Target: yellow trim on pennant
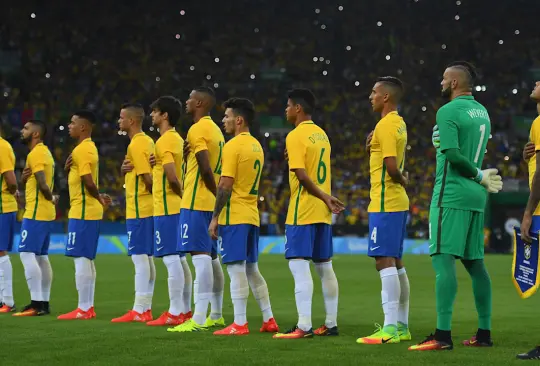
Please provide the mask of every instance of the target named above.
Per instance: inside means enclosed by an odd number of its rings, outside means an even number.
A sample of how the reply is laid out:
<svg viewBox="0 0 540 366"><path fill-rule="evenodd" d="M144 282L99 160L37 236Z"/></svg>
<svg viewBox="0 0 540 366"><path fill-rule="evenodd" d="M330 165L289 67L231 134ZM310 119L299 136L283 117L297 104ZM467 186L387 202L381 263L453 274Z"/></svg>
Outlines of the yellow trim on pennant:
<svg viewBox="0 0 540 366"><path fill-rule="evenodd" d="M518 283L515 278L515 273L517 250L517 232L515 228L514 229L513 253L512 272L512 281L519 295L522 299L526 299L532 296L538 289L540 285L540 250L539 253L539 259L537 262L537 266L536 271L537 275L536 277L535 286L524 292L522 292L520 287ZM538 232L536 237L537 241L536 246L539 243L538 238Z"/></svg>

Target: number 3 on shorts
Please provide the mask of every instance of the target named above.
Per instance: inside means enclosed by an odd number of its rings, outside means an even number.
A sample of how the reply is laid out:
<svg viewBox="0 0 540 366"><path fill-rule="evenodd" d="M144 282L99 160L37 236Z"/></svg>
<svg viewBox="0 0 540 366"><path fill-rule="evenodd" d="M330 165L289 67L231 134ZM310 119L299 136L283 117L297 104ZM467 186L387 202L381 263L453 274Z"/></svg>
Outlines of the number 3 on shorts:
<svg viewBox="0 0 540 366"><path fill-rule="evenodd" d="M371 234L370 238L373 243L376 244L377 240L377 227L374 227Z"/></svg>

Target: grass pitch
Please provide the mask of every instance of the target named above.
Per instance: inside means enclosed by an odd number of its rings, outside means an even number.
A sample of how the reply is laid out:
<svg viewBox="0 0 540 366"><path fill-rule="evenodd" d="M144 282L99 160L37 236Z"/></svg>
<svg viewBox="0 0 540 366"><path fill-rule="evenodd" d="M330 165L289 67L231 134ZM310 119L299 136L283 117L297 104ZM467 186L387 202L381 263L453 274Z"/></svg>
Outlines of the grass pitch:
<svg viewBox="0 0 540 366"><path fill-rule="evenodd" d="M340 287L339 318L340 336L297 340L275 340L268 334L257 333L262 321L258 307L251 294L248 306L248 320L252 334L241 337L218 337L209 332L183 334L166 332L166 328L147 326L143 324L111 324L110 320L131 308L134 295L133 264L127 256L99 255L96 261L97 272L96 307L97 319L86 321L58 321L55 316L74 309L77 304L73 260L62 256L51 256L54 275L51 304L52 315L38 318L16 318L9 315L0 316L0 332L3 336L0 365L176 365L180 364L215 365L317 365L321 364L346 365L510 365L524 362L515 360L515 353L529 350L540 341L540 335L536 334L538 305L536 297L521 301L511 283L511 256L490 256L486 259L493 285L493 336L495 347L488 349L466 349L459 343L475 333L477 325L471 282L466 272L458 265L459 290L454 312L453 335L455 346L454 351L434 352L411 352L406 349L412 342L374 346L356 344L355 339L372 333L375 322L383 323L383 316L380 303L380 280L372 261L364 256L339 256L333 259ZM411 284L410 326L414 343L423 340L435 327L434 273L428 256L406 256L405 261ZM274 315L282 330L296 323L293 280L286 261L282 256L266 255L260 257L260 269L268 283ZM168 308L166 270L160 260L156 260L157 278L153 309L155 317ZM16 303L20 309L30 301L21 261L14 255L12 261L14 268L14 286ZM324 308L319 280L314 270L315 291L313 309L313 326L317 327L324 322ZM228 290L229 282L226 274L226 291L224 301L224 315L227 323L233 322L233 310Z"/></svg>

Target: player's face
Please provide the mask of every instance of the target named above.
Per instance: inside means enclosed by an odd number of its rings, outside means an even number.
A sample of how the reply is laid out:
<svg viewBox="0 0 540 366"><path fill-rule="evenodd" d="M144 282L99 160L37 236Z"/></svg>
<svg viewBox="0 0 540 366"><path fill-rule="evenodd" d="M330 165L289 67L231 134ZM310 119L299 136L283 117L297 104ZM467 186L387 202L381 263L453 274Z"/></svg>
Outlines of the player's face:
<svg viewBox="0 0 540 366"><path fill-rule="evenodd" d="M286 110L286 119L290 122L294 122L296 121L297 111L297 105L295 105L291 99L288 99Z"/></svg>
<svg viewBox="0 0 540 366"><path fill-rule="evenodd" d="M384 89L380 83L376 83L373 88L369 97L370 103L371 101L373 111L378 113L382 111L384 107L385 97L386 99L386 94L384 91Z"/></svg>
<svg viewBox="0 0 540 366"><path fill-rule="evenodd" d="M82 129L83 123L81 119L77 116L72 116L70 123L68 126L69 135L73 138L77 138L80 136Z"/></svg>
<svg viewBox="0 0 540 366"><path fill-rule="evenodd" d="M535 85L535 87L532 92L530 96L533 100L538 101L540 102L540 81L537 81Z"/></svg>
<svg viewBox="0 0 540 366"><path fill-rule="evenodd" d="M234 134L235 130L236 121L237 117L234 114L232 109L231 108L227 108L225 112L225 114L222 121L224 128L225 132L228 134Z"/></svg>
<svg viewBox="0 0 540 366"><path fill-rule="evenodd" d="M125 109L121 109L120 114L118 121L118 125L120 130L122 131L126 131L129 129L131 120L128 113Z"/></svg>
<svg viewBox="0 0 540 366"><path fill-rule="evenodd" d="M186 113L192 114L195 110L197 105L197 100L195 97L196 91L192 91L189 96L189 98L186 102Z"/></svg>
<svg viewBox="0 0 540 366"><path fill-rule="evenodd" d="M155 126L160 126L163 121L165 116L159 110L155 109L153 109L150 115L152 119L152 124Z"/></svg>
<svg viewBox="0 0 540 366"><path fill-rule="evenodd" d="M32 140L32 136L34 132L34 129L32 124L28 122L27 122L21 131L21 141L26 144L27 144Z"/></svg>
<svg viewBox="0 0 540 366"><path fill-rule="evenodd" d="M451 96L452 90L452 82L451 73L449 69L446 69L443 75L443 78L441 82L441 92L442 96L448 98Z"/></svg>

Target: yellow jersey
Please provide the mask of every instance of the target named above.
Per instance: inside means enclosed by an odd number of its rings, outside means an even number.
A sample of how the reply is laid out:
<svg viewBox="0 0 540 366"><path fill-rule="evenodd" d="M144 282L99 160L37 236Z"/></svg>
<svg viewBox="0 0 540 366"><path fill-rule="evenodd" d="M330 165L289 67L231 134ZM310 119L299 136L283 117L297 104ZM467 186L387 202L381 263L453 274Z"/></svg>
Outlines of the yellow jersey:
<svg viewBox="0 0 540 366"><path fill-rule="evenodd" d="M535 150L540 152L540 116L534 120L530 131L530 135L529 140L535 144ZM536 172L536 153L528 160L529 182L529 187L532 188L532 184L535 172ZM534 211L533 215L540 215L540 204Z"/></svg>
<svg viewBox="0 0 540 366"><path fill-rule="evenodd" d="M68 176L68 183L70 199L70 208L68 217L71 219L90 220L101 220L103 217L103 207L100 202L89 194L81 178L86 175L91 174L96 187L99 187L99 158L98 151L93 141L89 137L77 145L72 152L72 164Z"/></svg>
<svg viewBox="0 0 540 366"><path fill-rule="evenodd" d="M163 166L170 163L174 164L177 177L181 182L182 178L183 150L184 141L175 129L170 129L161 136L156 142L155 149L156 164L153 169L153 190L154 216L159 216L179 214L181 202L181 197L173 192L166 177Z"/></svg>
<svg viewBox="0 0 540 366"><path fill-rule="evenodd" d="M209 116L202 118L191 126L187 135L187 142L189 143L191 151L187 160L186 172L184 179L184 187L181 208L200 211L213 211L215 203L215 196L206 186L201 178L197 161L195 155L201 151L207 150L209 155L210 166L213 171L216 184L218 183L221 172L221 168L222 150L225 144L223 135L220 129Z"/></svg>
<svg viewBox="0 0 540 366"><path fill-rule="evenodd" d="M257 204L258 196L258 190L264 162L264 155L262 147L257 139L256 139L249 133L241 133L233 138L225 144L223 151L221 177L230 177L234 179L231 196L225 208L221 213L219 219L219 225L225 225L248 224L260 226L260 218Z"/></svg>
<svg viewBox="0 0 540 366"><path fill-rule="evenodd" d="M407 144L407 131L405 122L399 114L395 111L388 114L378 122L375 128L371 144L370 161L370 181L371 185L370 196L370 203L368 207L368 212L390 212L407 211L409 208L409 200L405 189L401 184L394 182L387 172L384 162L384 158L389 157L396 157L397 164L400 170L403 171L405 160L405 152Z"/></svg>
<svg viewBox="0 0 540 366"><path fill-rule="evenodd" d="M52 201L47 200L40 191L34 173L43 171L45 175L45 179L51 191L54 189L54 177L55 163L51 153L47 146L40 142L31 150L27 157L25 168L30 168L32 172L26 183L25 196L26 201L25 212L23 218L41 221L53 221L56 217L56 208Z"/></svg>
<svg viewBox="0 0 540 366"><path fill-rule="evenodd" d="M15 170L15 155L11 145L4 139L0 137L0 214L14 212L18 210L17 202L14 196L9 192L7 184L4 178L4 173Z"/></svg>
<svg viewBox="0 0 540 366"><path fill-rule="evenodd" d="M301 185L293 170L298 169L304 169L311 180L325 193L331 195L331 147L329 139L324 130L311 121L304 121L288 134L286 138L286 147L288 152L289 182L291 194L286 222L287 225L305 225L317 223L331 224L332 218L331 212L324 202L308 193Z"/></svg>
<svg viewBox="0 0 540 366"><path fill-rule="evenodd" d="M153 154L155 149L153 140L143 132L141 132L133 136L127 150L127 154L126 158L129 159L134 167L133 171L129 172L125 176L126 206L126 219L136 219L150 217L153 215L153 200L152 193L148 191L141 176L144 174L151 174L152 170L149 161L150 154Z"/></svg>

